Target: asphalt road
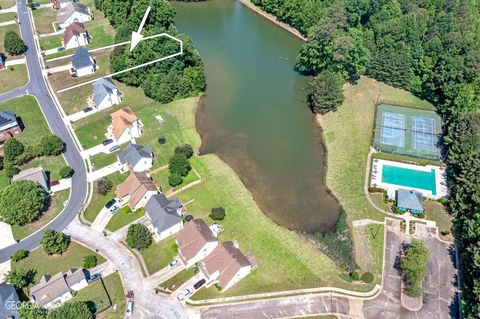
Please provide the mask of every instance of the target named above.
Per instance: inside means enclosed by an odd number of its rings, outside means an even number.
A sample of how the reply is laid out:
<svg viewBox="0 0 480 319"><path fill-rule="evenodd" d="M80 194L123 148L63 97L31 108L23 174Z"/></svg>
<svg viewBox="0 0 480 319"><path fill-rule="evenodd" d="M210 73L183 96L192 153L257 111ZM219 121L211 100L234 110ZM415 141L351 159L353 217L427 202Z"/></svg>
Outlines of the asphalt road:
<svg viewBox="0 0 480 319"><path fill-rule="evenodd" d="M29 83L25 86L4 94L0 95L0 102L8 100L21 95L28 94L36 97L50 127L51 131L65 142L66 147L64 155L69 166L73 169L75 173L72 178L71 198L65 208L47 227L61 231L72 221L84 203L87 192L87 180L86 169L82 157L66 127L52 97L49 92L43 78L40 62L35 47L33 32L27 7L26 0L18 0L17 2L19 25L22 37L27 47L26 60L30 79ZM15 251L20 248L27 250L31 250L38 247L40 239L42 235L42 229L31 236L23 240L18 243L0 250L0 263L8 260Z"/></svg>

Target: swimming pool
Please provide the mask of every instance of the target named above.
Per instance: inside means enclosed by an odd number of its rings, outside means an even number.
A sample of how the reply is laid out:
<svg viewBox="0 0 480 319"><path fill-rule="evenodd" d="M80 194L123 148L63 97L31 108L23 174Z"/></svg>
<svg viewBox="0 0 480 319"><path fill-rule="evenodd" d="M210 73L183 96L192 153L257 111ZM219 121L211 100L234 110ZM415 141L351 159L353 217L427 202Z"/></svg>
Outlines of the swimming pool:
<svg viewBox="0 0 480 319"><path fill-rule="evenodd" d="M417 170L401 167L388 165L384 164L382 170L382 182L385 183L397 185L407 188L415 188L419 189L430 190L435 197L436 194L436 178L435 169L431 169L431 171L423 171Z"/></svg>

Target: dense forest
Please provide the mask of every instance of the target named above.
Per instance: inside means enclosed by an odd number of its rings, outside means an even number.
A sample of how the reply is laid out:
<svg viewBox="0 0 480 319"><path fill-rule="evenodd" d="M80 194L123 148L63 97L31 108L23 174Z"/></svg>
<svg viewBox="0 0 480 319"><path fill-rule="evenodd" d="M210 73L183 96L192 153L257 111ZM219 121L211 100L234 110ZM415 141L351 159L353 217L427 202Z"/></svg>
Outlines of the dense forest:
<svg viewBox="0 0 480 319"><path fill-rule="evenodd" d="M115 42L117 43L130 40L132 31L137 31L148 5L152 7L142 31L142 35L149 36L165 32L182 40L184 53L180 56L153 64L144 68L140 68L124 74L117 76L118 80L132 86L140 86L148 96L165 104L176 99L197 95L205 89L205 79L203 66L200 55L194 50L191 39L187 35L179 34L174 25L175 8L168 2L164 0L138 0L134 1L116 0L95 0L95 6L104 13L116 30ZM112 73L176 53L180 50L179 43L170 39L162 37L154 39L143 41L130 53L130 46L120 46L115 48L111 55Z"/></svg>
<svg viewBox="0 0 480 319"><path fill-rule="evenodd" d="M445 153L449 171L449 182L451 197L448 202L451 213L456 219L459 248L463 273L463 288L462 311L465 318L480 318L480 13L480 2L471 0L344 0L338 1L316 0L251 0L255 4L308 36L308 41L303 45L297 61L297 69L301 72L318 76L315 83L327 88L333 71L343 81L355 81L361 75L366 75L400 88L404 88L433 103L445 121ZM317 105L313 111L326 112L329 108ZM316 90L317 95L323 91ZM322 74L330 74L328 78Z"/></svg>

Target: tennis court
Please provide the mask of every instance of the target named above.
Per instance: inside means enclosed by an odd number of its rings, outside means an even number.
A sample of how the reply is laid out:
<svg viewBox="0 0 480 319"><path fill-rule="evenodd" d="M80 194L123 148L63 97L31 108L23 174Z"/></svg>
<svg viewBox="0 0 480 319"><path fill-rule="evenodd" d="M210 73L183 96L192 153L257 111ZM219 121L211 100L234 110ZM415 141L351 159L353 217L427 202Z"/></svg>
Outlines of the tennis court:
<svg viewBox="0 0 480 319"><path fill-rule="evenodd" d="M431 111L412 108L382 104L377 107L373 145L378 149L385 152L403 155L439 160L441 156L440 138L441 136L441 119L435 112Z"/></svg>

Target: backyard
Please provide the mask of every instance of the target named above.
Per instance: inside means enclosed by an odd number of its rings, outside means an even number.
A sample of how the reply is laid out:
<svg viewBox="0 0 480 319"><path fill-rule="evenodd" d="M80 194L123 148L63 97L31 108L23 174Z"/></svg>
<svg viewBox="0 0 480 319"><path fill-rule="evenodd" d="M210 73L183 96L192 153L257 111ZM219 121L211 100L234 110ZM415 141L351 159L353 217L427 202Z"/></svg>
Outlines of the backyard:
<svg viewBox="0 0 480 319"><path fill-rule="evenodd" d="M176 236L171 236L158 243L153 242L152 245L145 249L140 251L146 265L149 273L153 274L158 271L167 266L173 259L177 254Z"/></svg>

